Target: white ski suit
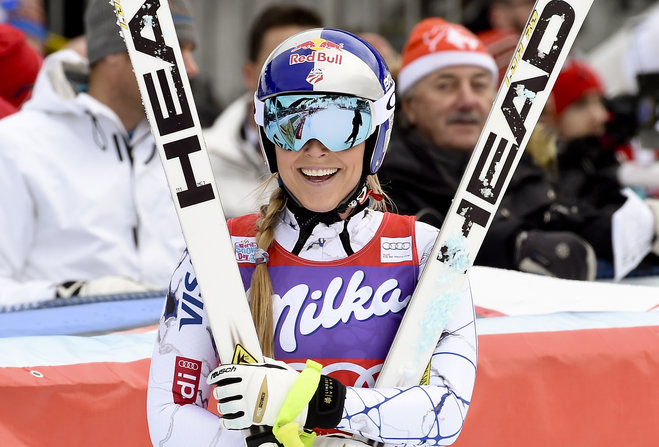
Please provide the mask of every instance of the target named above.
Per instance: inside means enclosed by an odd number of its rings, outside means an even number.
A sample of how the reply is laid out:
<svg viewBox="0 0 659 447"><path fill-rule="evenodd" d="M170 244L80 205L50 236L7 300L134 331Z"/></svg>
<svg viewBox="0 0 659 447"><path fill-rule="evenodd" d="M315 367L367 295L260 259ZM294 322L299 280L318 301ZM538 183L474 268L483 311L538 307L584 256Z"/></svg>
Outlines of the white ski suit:
<svg viewBox="0 0 659 447"><path fill-rule="evenodd" d="M85 93L76 91L69 79L72 73L83 74L87 69L87 62L70 49L52 54L46 59L37 79L32 97L19 112L0 121L0 305L10 305L55 297L55 285L68 281L87 280L110 275L122 276L162 289L166 288L172 269L184 251L185 245L164 173L146 119L129 135L114 111Z"/></svg>
<svg viewBox="0 0 659 447"><path fill-rule="evenodd" d="M477 342L471 293L466 287L432 356L429 384L402 388L372 388L437 233L436 229L411 217L385 214L367 209L351 218L346 228L354 254L347 256L339 236L343 229L343 222L317 225L297 257L291 253L300 232L291 211L282 212L275 227L275 241L269 251L268 267L275 292L273 299L275 318L275 357L300 370L308 357L323 364L323 372L340 380L347 388L344 412L337 429L391 444L406 445L450 445L461 431L471 399L476 374ZM186 254L174 273L152 358L147 401L147 412L152 443L161 446L184 446L193 442L199 446L242 446L243 442L241 431L230 431L223 428L210 399L213 391L206 383L207 376L221 361L214 347L211 329L190 259ZM254 215L228 221L236 256L246 290L254 267Z"/></svg>

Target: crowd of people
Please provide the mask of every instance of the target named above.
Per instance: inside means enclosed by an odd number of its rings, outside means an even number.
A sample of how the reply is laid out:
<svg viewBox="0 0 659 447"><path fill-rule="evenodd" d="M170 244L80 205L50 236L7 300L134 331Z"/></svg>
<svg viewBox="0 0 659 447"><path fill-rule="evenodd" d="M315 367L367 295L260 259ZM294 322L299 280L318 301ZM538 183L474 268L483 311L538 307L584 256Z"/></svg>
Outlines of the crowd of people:
<svg viewBox="0 0 659 447"><path fill-rule="evenodd" d="M114 10L103 0L91 1L85 17L86 32L86 58L68 48L45 57L36 79L24 80L23 89L32 81L31 96L16 112L0 120L0 183L5 193L0 198L3 232L0 242L0 301L3 305L54 298L164 289L168 284L172 266L180 259L185 246L164 174L145 115L138 87L123 39L118 32ZM192 54L197 38L188 4L175 0L172 5L177 11L177 29L190 77L197 71ZM21 60L14 60L15 66L22 66Z"/></svg>
<svg viewBox="0 0 659 447"><path fill-rule="evenodd" d="M107 8L102 8L107 17L85 16L86 35L69 48L43 56L43 9L30 0L18 17L0 24L1 116L13 115L0 123L5 135L0 143L4 185L12 185L15 192L0 203L8 224L0 243L0 296L3 304L67 296L159 289L167 283L168 268L184 246L159 169L135 82L128 76L131 66ZM572 55L562 72L479 253L476 264L586 280L595 279L602 261L616 270L618 279L640 266L656 266L656 201L652 191L628 187L620 181L621 155L637 135L616 125L616 111L597 72L584 60ZM400 53L379 34L360 34L384 57L397 84L398 105L388 157L380 174L389 209L440 227L485 120L508 61L534 2L499 0L491 4L488 17L492 28L476 35L463 26L436 18L425 19L413 29ZM233 218L258 210L275 188L261 150L253 112L253 96L264 60L281 41L299 31L323 26L322 16L308 8L277 5L257 17L248 29L243 76L245 91L203 130L226 217ZM191 18L190 6L183 0L172 2L189 78L193 79L199 70L193 56L197 32ZM63 160L75 160L78 174L72 176ZM43 121L41 133L29 132L27 127ZM101 153L92 155L89 146L99 147Z"/></svg>
<svg viewBox="0 0 659 447"><path fill-rule="evenodd" d="M462 25L437 17L424 18L412 29L399 53L379 34L326 29L319 14L303 6L271 5L261 12L249 29L243 71L245 91L204 129L204 137L232 237L251 255L239 263L266 362L214 370L220 361L167 184L145 114L135 76L111 6L106 0L89 0L84 18L84 44L44 55L14 23L0 23L0 220L0 305L71 297L169 289L151 367L148 412L152 440L186 439L193 430L197 439L239 446L242 430L255 424L280 427L281 414L308 358L320 362L334 373L326 375L314 361L305 365L309 400L286 422L326 435L328 430L342 430L382 442L450 444L459 434L471 399L476 367L476 338L472 297L465 289L437 344L425 384L370 391L355 381L355 371L382 363L486 120L509 59L534 2L499 0L491 3L492 30L477 35ZM659 268L659 200L649 192L620 182L620 151L636 137L635 133L616 134L615 117L599 74L575 52L567 60L477 256L474 264L577 280L596 280L600 261L612 266L616 280L641 267ZM200 40L188 0L169 0L188 78L200 72L193 55ZM196 367L192 389L181 386L181 359ZM291 53L327 52L309 65L293 63ZM265 380L273 391L267 405L256 394ZM214 388L220 419L206 408ZM415 423L433 414L427 425ZM307 430L294 430L305 441Z"/></svg>

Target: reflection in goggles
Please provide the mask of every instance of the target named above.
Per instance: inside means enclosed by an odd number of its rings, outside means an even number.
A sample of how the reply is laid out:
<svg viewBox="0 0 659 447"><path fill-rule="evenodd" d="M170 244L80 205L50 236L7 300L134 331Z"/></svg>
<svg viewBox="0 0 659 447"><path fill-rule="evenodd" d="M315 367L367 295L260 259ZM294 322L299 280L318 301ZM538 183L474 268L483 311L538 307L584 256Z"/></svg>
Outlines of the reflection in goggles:
<svg viewBox="0 0 659 447"><path fill-rule="evenodd" d="M286 150L299 151L310 139L317 139L331 151L340 151L348 149L363 142L373 133L372 112L368 101L355 97L343 95L321 94L317 95L283 95L266 99L264 106L264 131L269 140L276 145Z"/></svg>

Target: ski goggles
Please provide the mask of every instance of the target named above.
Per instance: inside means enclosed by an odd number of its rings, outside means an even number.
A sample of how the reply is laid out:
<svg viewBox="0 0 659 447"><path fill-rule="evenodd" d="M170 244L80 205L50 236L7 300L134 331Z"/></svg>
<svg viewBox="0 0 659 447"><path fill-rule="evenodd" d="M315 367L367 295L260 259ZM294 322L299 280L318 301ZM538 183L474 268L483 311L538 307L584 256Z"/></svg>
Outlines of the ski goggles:
<svg viewBox="0 0 659 447"><path fill-rule="evenodd" d="M394 91L393 87L379 100L374 102L354 96L335 94L287 94L271 97L261 101L255 96L255 122L262 127L267 138L275 145L290 151L300 151L309 140L316 139L331 151L336 152L346 150L363 142L371 136L379 125L391 116L394 106Z"/></svg>

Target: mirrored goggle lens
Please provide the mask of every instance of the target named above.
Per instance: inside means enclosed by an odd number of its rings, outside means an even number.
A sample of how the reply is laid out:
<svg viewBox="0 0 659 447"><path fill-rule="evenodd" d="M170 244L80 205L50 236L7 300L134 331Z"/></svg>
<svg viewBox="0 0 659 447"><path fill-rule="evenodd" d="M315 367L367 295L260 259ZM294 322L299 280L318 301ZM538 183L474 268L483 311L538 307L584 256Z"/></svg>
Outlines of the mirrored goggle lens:
<svg viewBox="0 0 659 447"><path fill-rule="evenodd" d="M365 141L372 133L372 113L368 101L359 98L341 95L318 94L320 95L284 95L266 99L264 103L264 131L269 140L276 145L286 150L299 151L310 139L317 139L330 150L335 152L348 149Z"/></svg>

